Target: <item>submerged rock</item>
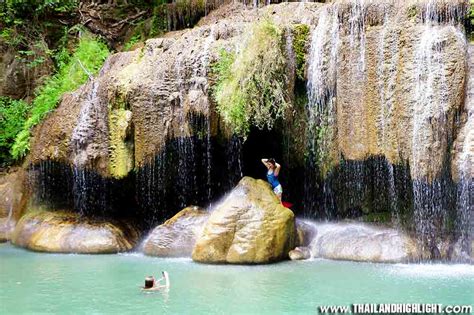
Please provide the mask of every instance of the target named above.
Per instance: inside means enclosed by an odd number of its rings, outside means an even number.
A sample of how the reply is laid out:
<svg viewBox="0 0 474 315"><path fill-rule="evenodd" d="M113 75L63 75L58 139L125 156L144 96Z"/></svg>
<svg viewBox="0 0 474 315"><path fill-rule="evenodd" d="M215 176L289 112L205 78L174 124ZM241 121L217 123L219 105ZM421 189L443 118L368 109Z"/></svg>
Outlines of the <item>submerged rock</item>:
<svg viewBox="0 0 474 315"><path fill-rule="evenodd" d="M375 262L406 262L418 258L419 256L415 241L404 233L395 229L375 226L366 224L356 223L321 223L317 225L317 235L311 244L311 249L313 257L317 257L330 259Z"/></svg>
<svg viewBox="0 0 474 315"><path fill-rule="evenodd" d="M55 212L33 210L21 218L14 231L12 237L12 243L16 245L37 251L68 253L85 253L90 254L123 252L133 248L139 236L139 232L131 224L119 222L111 222L80 218L79 214L61 211Z"/></svg>
<svg viewBox="0 0 474 315"><path fill-rule="evenodd" d="M194 261L209 263L227 263L246 264L267 263L286 259L289 251L294 247L296 236L294 215L292 211L282 206L280 202L266 182L248 177L244 177L225 200L212 212L201 236L197 241L193 251L192 257Z"/></svg>
<svg viewBox="0 0 474 315"><path fill-rule="evenodd" d="M195 206L191 206L182 210L163 224L158 226L148 235L143 244L143 252L147 255L165 257L191 257L192 251L197 239L200 235L209 216L209 213L203 209Z"/></svg>
<svg viewBox="0 0 474 315"><path fill-rule="evenodd" d="M311 253L309 248L307 247L296 247L295 249L290 251L289 254L290 259L293 260L303 260L311 258Z"/></svg>
<svg viewBox="0 0 474 315"><path fill-rule="evenodd" d="M27 195L24 188L25 188L24 183L25 175L24 171L20 170L1 176L0 177L0 242L8 241L17 221L23 213L27 200Z"/></svg>

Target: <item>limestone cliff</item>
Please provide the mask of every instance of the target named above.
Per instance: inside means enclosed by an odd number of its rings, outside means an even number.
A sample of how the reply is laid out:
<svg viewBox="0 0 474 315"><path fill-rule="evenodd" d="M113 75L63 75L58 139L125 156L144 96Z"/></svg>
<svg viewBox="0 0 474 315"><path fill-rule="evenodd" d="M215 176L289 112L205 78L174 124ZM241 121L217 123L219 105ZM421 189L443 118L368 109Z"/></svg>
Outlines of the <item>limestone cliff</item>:
<svg viewBox="0 0 474 315"><path fill-rule="evenodd" d="M238 4L224 6L208 15L194 28L170 33L147 41L143 48L111 56L98 76L76 91L64 96L58 108L35 130L28 161L40 178L48 178L50 160L70 168L67 174L72 174L68 186L75 205L95 194L99 199L101 189L110 192L110 185L121 186L124 181L133 188L128 199L142 214L151 213L144 221L154 223L190 204L205 205L231 187L250 169L248 160L259 161L252 149L273 145L288 167L282 174L286 193L297 201L306 215L328 218L361 217L381 212L389 213L389 219L414 230L433 249L438 236L450 233L466 241L472 238L472 232L466 227L471 217L473 188L471 90L466 91L472 61L468 59L468 44L462 23L468 2L460 0L361 1L357 0L339 0L328 3L285 3L254 9ZM285 57L288 62L287 86L293 103L286 120L279 121L269 138L251 147L233 134L232 126L225 125L218 113L212 94L217 77L213 67L222 48L238 54L249 36L252 23L268 18L285 32ZM294 29L296 24L308 26L310 33L307 43L294 52ZM296 76L296 58L306 60Z"/></svg>

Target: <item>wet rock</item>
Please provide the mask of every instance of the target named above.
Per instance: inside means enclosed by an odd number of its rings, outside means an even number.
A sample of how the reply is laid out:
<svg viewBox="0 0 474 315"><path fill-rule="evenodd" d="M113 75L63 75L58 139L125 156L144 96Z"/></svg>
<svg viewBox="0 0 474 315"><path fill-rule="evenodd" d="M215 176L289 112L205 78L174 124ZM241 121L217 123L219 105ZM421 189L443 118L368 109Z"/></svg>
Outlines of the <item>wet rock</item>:
<svg viewBox="0 0 474 315"><path fill-rule="evenodd" d="M315 225L311 222L299 219L296 219L297 242L297 246L308 247L312 241L316 236L317 232Z"/></svg>
<svg viewBox="0 0 474 315"><path fill-rule="evenodd" d="M103 221L81 218L78 214L64 211L53 212L38 210L33 210L21 218L16 227L12 235L12 243L18 246L37 251L50 252L100 254L98 253L114 253L126 251L132 249L135 245L139 236L138 230L129 223L119 222Z"/></svg>
<svg viewBox="0 0 474 315"><path fill-rule="evenodd" d="M290 259L293 260L303 260L311 258L311 253L309 248L307 247L296 247L295 249L290 251L289 254Z"/></svg>
<svg viewBox="0 0 474 315"><path fill-rule="evenodd" d="M289 209L283 207L266 182L248 177L244 177L225 200L214 209L209 218L202 234L198 239L194 248L192 256L194 261L209 263L227 263L246 264L267 263L287 259L289 250L293 248L296 240L295 221L293 212Z"/></svg>
<svg viewBox="0 0 474 315"><path fill-rule="evenodd" d="M8 241L10 239L10 235L16 223L23 213L27 202L28 196L25 184L25 174L23 170L20 170L0 176L0 242Z"/></svg>
<svg viewBox="0 0 474 315"><path fill-rule="evenodd" d="M380 227L367 224L342 222L340 223L322 223L316 224L317 228L317 235L311 245L312 256L316 257L339 260L365 261L368 262L405 262L419 258L419 255L415 241L402 232L391 228Z"/></svg>
<svg viewBox="0 0 474 315"><path fill-rule="evenodd" d="M177 138L187 138L195 135L191 116L203 116L211 122L209 130L210 136L216 136L219 131L218 125L222 123L211 97L211 65L217 60L219 51L224 48L231 48L243 41L247 28L270 9L248 10L244 5L236 5L222 11L214 13L193 29L169 33L162 38L147 40L143 48L134 51L118 53L110 56L93 82L88 82L72 93L65 94L57 108L34 131L34 137L31 144L30 163L36 164L47 159L92 168L105 177L122 178L134 168L147 164L163 149L167 141ZM308 3L303 5L289 4L275 8L277 15L282 17L280 23L300 23L304 16L314 16L321 4ZM77 143L81 146L79 154L76 149Z"/></svg>
<svg viewBox="0 0 474 315"><path fill-rule="evenodd" d="M165 257L191 257L192 252L196 241L200 235L209 216L209 212L201 208L195 206L191 206L184 209L168 220L154 229L145 240L143 244L143 252L147 255Z"/></svg>
<svg viewBox="0 0 474 315"><path fill-rule="evenodd" d="M32 42L31 46L20 49L25 50L34 51L34 54L30 56L21 55L20 51L13 47L15 45L6 45L0 39L0 95L17 99L24 99L29 100L34 97L34 90L43 83L45 78L50 75L54 68L52 58L46 54L44 48L38 49L38 46L47 47L47 44L43 42ZM40 63L34 63L34 60L40 58L44 61Z"/></svg>

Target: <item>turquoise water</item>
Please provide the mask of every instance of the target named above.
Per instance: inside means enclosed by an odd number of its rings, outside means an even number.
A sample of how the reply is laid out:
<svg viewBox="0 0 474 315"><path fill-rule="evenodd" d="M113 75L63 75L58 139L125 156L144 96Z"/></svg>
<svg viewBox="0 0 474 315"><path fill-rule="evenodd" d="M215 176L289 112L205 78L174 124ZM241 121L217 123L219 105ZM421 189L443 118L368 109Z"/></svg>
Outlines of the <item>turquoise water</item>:
<svg viewBox="0 0 474 315"><path fill-rule="evenodd" d="M353 303L419 303L474 304L474 265L392 265L344 262L321 260L282 263L263 266L204 265L194 263L188 259L167 259L147 257L137 254L101 255L73 255L33 253L4 244L0 246L0 314L32 313L93 314L243 314L280 314L284 313L307 314L316 314L318 305L349 305ZM171 285L169 292L143 293L138 289L146 275L158 275L162 269L170 273Z"/></svg>

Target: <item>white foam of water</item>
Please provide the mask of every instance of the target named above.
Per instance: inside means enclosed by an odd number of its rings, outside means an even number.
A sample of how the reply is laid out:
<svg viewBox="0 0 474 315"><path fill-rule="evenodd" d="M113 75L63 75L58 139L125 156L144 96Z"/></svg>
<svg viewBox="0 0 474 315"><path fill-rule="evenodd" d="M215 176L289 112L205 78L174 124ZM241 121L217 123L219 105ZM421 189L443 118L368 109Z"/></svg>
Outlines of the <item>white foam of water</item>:
<svg viewBox="0 0 474 315"><path fill-rule="evenodd" d="M465 277L469 278L474 279L474 265L462 264L395 264L389 266L388 270L391 274L400 275L412 276L417 278L421 277L436 278L456 277L455 278Z"/></svg>

